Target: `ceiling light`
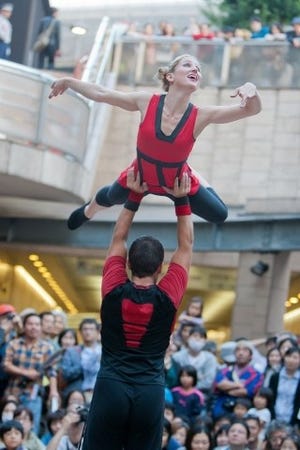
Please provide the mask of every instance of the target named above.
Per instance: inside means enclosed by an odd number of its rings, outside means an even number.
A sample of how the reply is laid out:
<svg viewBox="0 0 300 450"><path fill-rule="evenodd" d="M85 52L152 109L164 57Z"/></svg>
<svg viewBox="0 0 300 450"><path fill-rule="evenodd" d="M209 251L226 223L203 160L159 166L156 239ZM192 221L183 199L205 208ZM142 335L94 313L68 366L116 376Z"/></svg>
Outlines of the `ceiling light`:
<svg viewBox="0 0 300 450"><path fill-rule="evenodd" d="M31 254L29 257L29 260L32 261L38 261L39 260L39 256L35 254Z"/></svg>
<svg viewBox="0 0 300 450"><path fill-rule="evenodd" d="M23 266L19 265L18 264L15 268L16 272L20 275L27 284L31 286L39 296L43 298L43 300L52 308L54 308L58 305L55 301L42 287L27 271Z"/></svg>
<svg viewBox="0 0 300 450"><path fill-rule="evenodd" d="M85 27L78 25L74 25L70 27L71 32L76 35L81 36L85 35L87 33L87 29Z"/></svg>

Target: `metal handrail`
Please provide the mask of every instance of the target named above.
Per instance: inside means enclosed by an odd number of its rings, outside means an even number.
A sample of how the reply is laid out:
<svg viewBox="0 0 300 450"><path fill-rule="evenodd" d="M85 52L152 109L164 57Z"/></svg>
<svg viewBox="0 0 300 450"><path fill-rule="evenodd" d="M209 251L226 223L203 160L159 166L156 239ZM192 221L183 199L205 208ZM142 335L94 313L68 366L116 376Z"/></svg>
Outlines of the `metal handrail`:
<svg viewBox="0 0 300 450"><path fill-rule="evenodd" d="M107 30L109 23L109 19L106 15L102 20L97 31L93 46L87 62L82 76L82 81L89 81L89 82L93 81L91 76L95 67L99 67L99 61L101 57L101 53L103 53L103 44L106 36Z"/></svg>

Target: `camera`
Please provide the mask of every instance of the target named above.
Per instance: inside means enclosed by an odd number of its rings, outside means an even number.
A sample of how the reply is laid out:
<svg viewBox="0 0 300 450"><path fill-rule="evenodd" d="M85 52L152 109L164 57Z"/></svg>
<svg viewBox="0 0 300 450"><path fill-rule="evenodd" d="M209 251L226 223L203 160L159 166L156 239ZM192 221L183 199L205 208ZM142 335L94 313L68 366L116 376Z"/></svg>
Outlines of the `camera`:
<svg viewBox="0 0 300 450"><path fill-rule="evenodd" d="M90 409L86 406L79 406L76 408L76 412L78 413L80 419L78 423L85 422L86 422L88 416L89 410Z"/></svg>
<svg viewBox="0 0 300 450"><path fill-rule="evenodd" d="M6 317L8 320L13 320L15 316L15 314L11 312L7 314Z"/></svg>

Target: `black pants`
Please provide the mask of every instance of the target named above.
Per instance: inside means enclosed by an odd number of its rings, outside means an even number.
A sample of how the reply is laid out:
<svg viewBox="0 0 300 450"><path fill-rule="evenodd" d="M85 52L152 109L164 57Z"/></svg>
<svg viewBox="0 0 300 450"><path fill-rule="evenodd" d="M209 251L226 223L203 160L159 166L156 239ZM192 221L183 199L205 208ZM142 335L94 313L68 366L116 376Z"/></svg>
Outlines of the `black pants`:
<svg viewBox="0 0 300 450"><path fill-rule="evenodd" d="M164 387L160 385L141 385L124 383L109 379L102 379L98 378L95 387L82 446L82 450L157 450L161 449L164 407Z"/></svg>
<svg viewBox="0 0 300 450"><path fill-rule="evenodd" d="M212 223L222 223L226 220L228 213L227 207L218 195L211 187L206 188L201 185L196 194L189 196L191 209L194 214ZM96 196L96 202L100 205L108 207L117 204L123 204L126 200L130 190L122 187L118 182L114 182L112 185L106 186L99 190Z"/></svg>

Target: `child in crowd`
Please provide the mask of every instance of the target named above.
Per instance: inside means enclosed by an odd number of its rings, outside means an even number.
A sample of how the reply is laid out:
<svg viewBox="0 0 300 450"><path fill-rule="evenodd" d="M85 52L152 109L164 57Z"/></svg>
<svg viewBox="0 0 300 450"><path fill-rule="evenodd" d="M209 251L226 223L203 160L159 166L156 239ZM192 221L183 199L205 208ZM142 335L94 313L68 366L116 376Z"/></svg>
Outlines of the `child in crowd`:
<svg viewBox="0 0 300 450"><path fill-rule="evenodd" d="M38 436L33 430L34 420L33 412L27 407L21 405L14 411L14 419L18 421L22 424L24 432L24 447L28 449L45 450L45 446L41 441Z"/></svg>
<svg viewBox="0 0 300 450"><path fill-rule="evenodd" d="M25 450L23 445L24 431L22 424L18 421L14 420L7 420L1 425L0 430L0 437L3 442L5 446L0 449L2 450Z"/></svg>
<svg viewBox="0 0 300 450"><path fill-rule="evenodd" d="M203 326L202 312L203 308L203 302L201 297L194 296L190 299L188 303L187 308L179 315L178 319L178 328L174 336L174 341L180 346L186 346L186 342L189 336L189 332L192 326L196 325Z"/></svg>
<svg viewBox="0 0 300 450"><path fill-rule="evenodd" d="M190 299L187 306L186 310L181 313L178 318L179 325L180 324L181 324L190 323L188 324L203 326L202 312L203 308L203 301L201 297L199 297L195 296Z"/></svg>
<svg viewBox="0 0 300 450"><path fill-rule="evenodd" d="M171 424L175 416L175 408L173 404L174 403L166 402L165 403L164 416Z"/></svg>
<svg viewBox="0 0 300 450"><path fill-rule="evenodd" d="M220 426L214 436L214 445L215 445L213 450L225 450L228 446L228 432L230 425L229 423L224 423L224 424Z"/></svg>
<svg viewBox="0 0 300 450"><path fill-rule="evenodd" d="M43 436L41 438L42 444L46 445L49 443L52 438L62 426L62 421L65 414L63 410L60 409L54 412L50 412L47 417L47 430Z"/></svg>
<svg viewBox="0 0 300 450"><path fill-rule="evenodd" d="M251 407L251 401L247 398L237 398L234 405L233 410L234 417L237 419L242 419L247 415L248 411Z"/></svg>
<svg viewBox="0 0 300 450"><path fill-rule="evenodd" d="M172 438L177 442L183 447L184 447L186 442L187 434L190 428L188 424L182 420L181 421L181 422L177 424L174 431L174 422L173 422L171 427L172 429Z"/></svg>
<svg viewBox="0 0 300 450"><path fill-rule="evenodd" d="M265 437L266 429L270 422L271 422L272 410L273 395L272 390L266 387L261 387L255 395L253 399L253 403L254 407L249 409L248 414L256 416L259 418L261 426L261 431L259 437L262 441Z"/></svg>
<svg viewBox="0 0 300 450"><path fill-rule="evenodd" d="M189 422L189 424L193 424L200 415L204 405L204 395L196 388L197 382L197 372L195 368L191 365L187 365L182 367L179 372L179 386L172 388L173 399L173 403L175 408L175 415L181 417Z"/></svg>
<svg viewBox="0 0 300 450"><path fill-rule="evenodd" d="M280 449L281 450L300 450L300 435L295 433L292 433L292 434L283 439Z"/></svg>
<svg viewBox="0 0 300 450"><path fill-rule="evenodd" d="M183 448L172 436L172 430L170 421L167 420L169 419L164 418L163 426L163 430L162 441L161 450L184 450L184 446Z"/></svg>

